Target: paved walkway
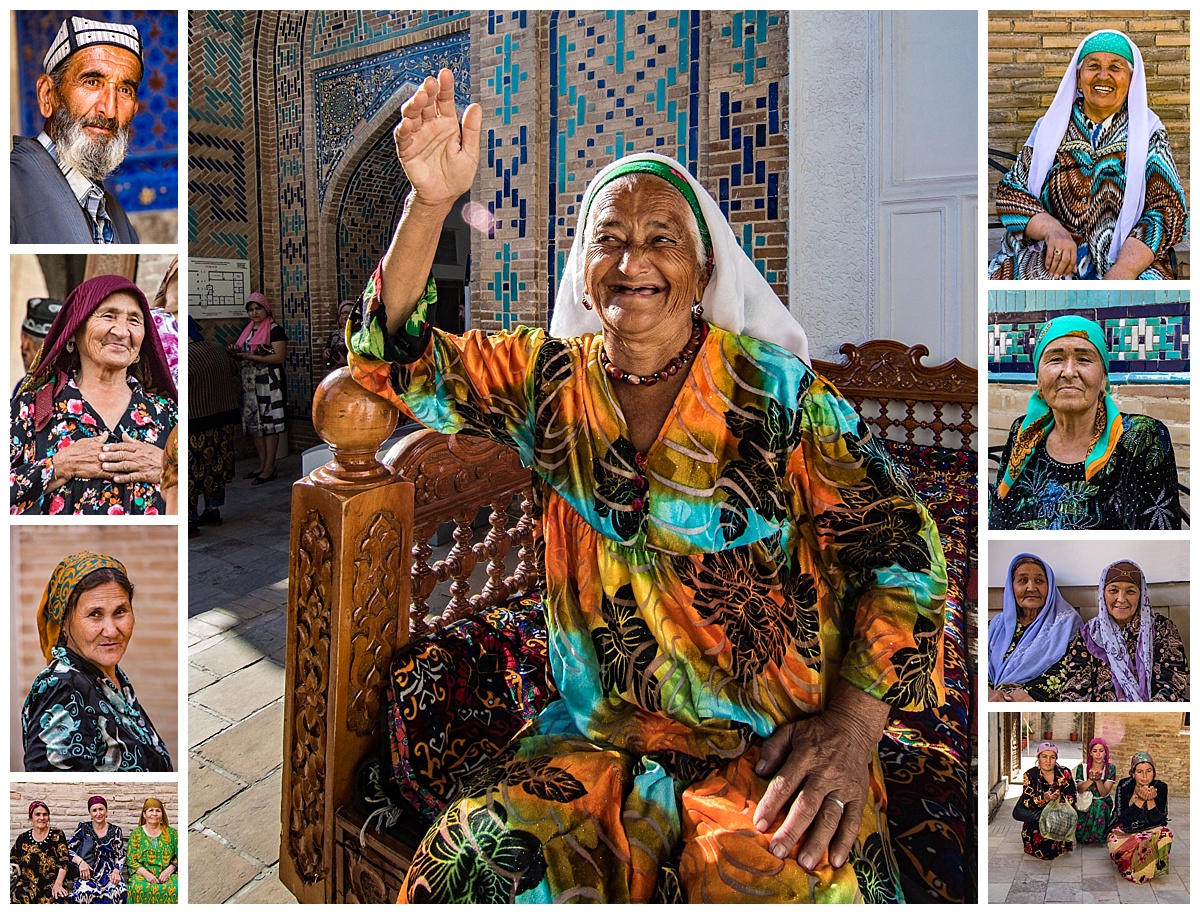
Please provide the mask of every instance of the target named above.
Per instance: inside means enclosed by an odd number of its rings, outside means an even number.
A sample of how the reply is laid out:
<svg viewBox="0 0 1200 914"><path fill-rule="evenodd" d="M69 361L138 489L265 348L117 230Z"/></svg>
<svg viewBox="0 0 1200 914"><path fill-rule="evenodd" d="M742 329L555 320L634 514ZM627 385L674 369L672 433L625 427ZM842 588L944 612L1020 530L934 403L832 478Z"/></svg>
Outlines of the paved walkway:
<svg viewBox="0 0 1200 914"><path fill-rule="evenodd" d="M1117 873L1104 845L1076 845L1075 850L1053 861L1043 861L1023 853L1020 830L1021 824L1012 818L1012 809L1021 792L1020 784L1009 788L1005 799L988 828L988 902L1006 903L1185 904L1190 903L1190 813L1188 797L1171 795L1169 826L1173 834L1170 873L1140 885L1128 881ZM1077 752L1074 758L1065 757L1061 763L1072 768L1080 761Z"/></svg>
<svg viewBox="0 0 1200 914"><path fill-rule="evenodd" d="M188 685L189 787L188 899L193 903L295 903L293 895L278 881L282 750L285 637L291 484L301 474L298 454L279 462L279 480L256 488L240 478L228 488L222 527L201 527L201 535L189 539L189 681ZM253 468L249 461L239 461L239 473Z"/></svg>

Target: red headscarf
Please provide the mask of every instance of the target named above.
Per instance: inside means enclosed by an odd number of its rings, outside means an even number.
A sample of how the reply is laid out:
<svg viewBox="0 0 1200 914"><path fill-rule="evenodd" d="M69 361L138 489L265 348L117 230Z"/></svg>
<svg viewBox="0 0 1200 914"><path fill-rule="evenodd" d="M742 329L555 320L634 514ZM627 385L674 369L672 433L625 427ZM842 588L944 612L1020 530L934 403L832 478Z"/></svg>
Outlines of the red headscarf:
<svg viewBox="0 0 1200 914"><path fill-rule="evenodd" d="M273 322L273 314L271 306L264 293L254 292L248 298L247 303L254 302L260 305L267 312L267 318L256 327L252 321L247 323L236 342L236 347L240 350L249 338L252 349L256 345L270 345L270 332Z"/></svg>
<svg viewBox="0 0 1200 914"><path fill-rule="evenodd" d="M115 275L101 275L82 283L71 292L55 318L39 352L18 389L18 394L35 392L34 415L35 430L40 431L50 422L54 398L67 383L69 363L67 358L66 345L84 325L93 312L109 297L118 293L130 294L138 303L144 317L144 336L139 353L143 385L147 390L177 399L177 392L162 345L145 296L138 286L127 278Z"/></svg>

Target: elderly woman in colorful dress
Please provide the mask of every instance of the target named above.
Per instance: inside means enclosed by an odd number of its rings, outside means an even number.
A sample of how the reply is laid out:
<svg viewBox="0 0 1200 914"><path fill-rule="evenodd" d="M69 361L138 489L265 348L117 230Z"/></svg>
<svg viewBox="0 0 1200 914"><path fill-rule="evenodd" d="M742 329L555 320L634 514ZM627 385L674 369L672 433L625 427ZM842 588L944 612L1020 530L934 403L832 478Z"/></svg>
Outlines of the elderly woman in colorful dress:
<svg viewBox="0 0 1200 914"><path fill-rule="evenodd" d="M178 832L169 825L167 813L161 801L154 797L149 797L144 802L138 825L130 833L126 863L129 876L129 904L152 903L174 904L178 902Z"/></svg>
<svg viewBox="0 0 1200 914"><path fill-rule="evenodd" d="M1132 755L1129 775L1118 784L1116 792L1113 829L1106 840L1110 856L1120 873L1131 882L1143 883L1157 876L1169 873L1169 858L1173 835L1168 826L1168 789L1166 784L1157 778L1155 765L1149 753L1137 752Z"/></svg>
<svg viewBox="0 0 1200 914"><path fill-rule="evenodd" d="M1086 809L1079 808L1075 840L1082 844L1092 844L1104 842L1108 834L1114 803L1112 792L1116 782L1116 768L1109 758L1109 747L1103 738L1094 738L1089 743L1086 757L1075 767L1076 796L1081 798L1085 791L1091 795L1091 802Z"/></svg>
<svg viewBox="0 0 1200 914"><path fill-rule="evenodd" d="M652 901L661 867L675 857L683 894L691 901L899 900L876 747L891 707L934 707L943 700L940 661L946 575L936 528L909 484L847 402L809 368L804 334L742 251L711 196L675 162L653 154L629 157L602 170L587 189L548 334L539 328L455 337L432 328L425 318L436 288L426 281L444 219L477 172L482 114L477 104L455 119L453 75L445 69L407 100L394 137L412 188L390 248L367 288L350 349L354 378L431 427L484 435L513 447L533 470L544 505L545 590L551 672L560 694L511 745L489 779L460 795L422 842L400 896L412 901Z"/></svg>
<svg viewBox="0 0 1200 914"><path fill-rule="evenodd" d="M1044 280L1065 278L1094 280L1175 279L1169 252L1187 233L1188 220L1184 196L1165 128L1147 104L1145 68L1138 47L1122 32L1103 30L1089 34L1076 50L1047 114L1038 120L1015 164L997 187L996 211L1008 234L989 268L990 279Z"/></svg>
<svg viewBox="0 0 1200 914"><path fill-rule="evenodd" d="M988 699L995 701L1056 701L1062 688L1064 659L1069 644L1082 623L1079 614L1062 596L1056 587L1053 570L1045 561L1031 554L1019 554L1011 562L1006 580L1001 613L988 623Z"/></svg>
<svg viewBox="0 0 1200 914"><path fill-rule="evenodd" d="M1184 642L1176 625L1165 616L1154 612L1149 601L1148 585L1139 566L1127 559L1107 566L1102 573L1098 590L1099 612L1081 628L1068 649L1064 671L1065 682L1059 698L1063 701L1186 701L1188 696L1189 668Z"/></svg>
<svg viewBox="0 0 1200 914"><path fill-rule="evenodd" d="M1169 432L1162 422L1148 416L1121 412L1111 395L1108 378L1110 356L1103 328L1092 320L1068 314L1048 321L1036 336L1033 357L1038 385L1029 399L1026 414L1014 422L1000 457L998 479L989 496L989 521L992 529L1181 529L1182 520L1176 464Z"/></svg>
<svg viewBox="0 0 1200 914"><path fill-rule="evenodd" d="M113 557L84 551L64 558L54 570L40 603L37 618L40 641L48 666L35 676L21 714L25 771L173 771L169 752L140 703L128 678L119 666L134 631L133 586L123 565Z"/></svg>
<svg viewBox="0 0 1200 914"><path fill-rule="evenodd" d="M11 873L10 900L12 904L56 903L68 897L70 892L65 885L69 852L65 832L50 826L50 810L43 800L34 800L29 804L28 817L31 828L18 836L10 852L10 867Z"/></svg>
<svg viewBox="0 0 1200 914"><path fill-rule="evenodd" d="M101 275L83 283L73 290L54 320L40 352L11 400L10 459L11 513L16 514L144 515L161 513L165 507L159 491L164 443L177 421L177 391L145 297L137 285L121 276Z"/></svg>
<svg viewBox="0 0 1200 914"><path fill-rule="evenodd" d="M1041 859L1052 860L1074 849L1073 840L1057 840L1043 835L1039 829L1040 812L1050 803L1057 800L1074 805L1076 798L1076 787L1069 770L1057 764L1058 750L1056 744L1048 741L1038 745L1036 765L1023 773L1023 792L1017 802L1027 817L1021 819L1024 853Z"/></svg>

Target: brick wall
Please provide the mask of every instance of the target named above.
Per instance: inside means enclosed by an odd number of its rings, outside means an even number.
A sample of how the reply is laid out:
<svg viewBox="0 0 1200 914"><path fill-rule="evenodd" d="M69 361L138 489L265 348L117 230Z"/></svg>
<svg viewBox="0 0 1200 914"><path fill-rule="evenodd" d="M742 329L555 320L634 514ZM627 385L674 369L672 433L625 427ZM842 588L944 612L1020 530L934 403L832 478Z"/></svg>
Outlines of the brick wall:
<svg viewBox="0 0 1200 914"><path fill-rule="evenodd" d="M1190 201L1190 15L1187 10L1163 11L991 11L988 15L988 147L1016 153L1027 139L1035 121L1046 112L1077 44L1090 32L1106 27L1123 31L1137 44L1146 66L1149 104L1164 123L1172 142L1172 149L1185 192ZM987 178L992 187L1000 174L992 169ZM989 212L994 211L989 193Z"/></svg>
<svg viewBox="0 0 1200 914"><path fill-rule="evenodd" d="M1189 733L1183 726L1184 715L1178 712L1131 713L1097 712L1094 716L1095 735L1104 738L1109 745L1111 759L1117 767L1118 778L1128 776L1130 756L1137 751L1148 751L1154 760L1158 778L1166 783L1169 789L1169 806L1174 807L1175 799L1190 797L1190 756Z"/></svg>
<svg viewBox="0 0 1200 914"><path fill-rule="evenodd" d="M126 838L137 825L145 798L154 797L161 801L166 811L168 822L183 835L187 827L180 828L178 789L175 784L162 782L121 782L90 780L83 783L67 783L59 781L32 783L15 781L10 788L10 842L29 827L28 804L36 799L44 800L50 811L50 826L61 829L70 838L79 822L89 820L87 801L90 796L104 796L108 805L108 821L121 827Z"/></svg>
<svg viewBox="0 0 1200 914"><path fill-rule="evenodd" d="M11 533L11 622L12 644L10 739L11 770L23 771L19 714L34 676L46 665L37 640L36 611L53 567L67 554L86 549L112 555L124 563L134 588L135 630L120 668L129 676L139 699L171 753L176 769L184 768L179 739L179 620L177 543L173 527L76 525L69 528L61 526L15 526Z"/></svg>

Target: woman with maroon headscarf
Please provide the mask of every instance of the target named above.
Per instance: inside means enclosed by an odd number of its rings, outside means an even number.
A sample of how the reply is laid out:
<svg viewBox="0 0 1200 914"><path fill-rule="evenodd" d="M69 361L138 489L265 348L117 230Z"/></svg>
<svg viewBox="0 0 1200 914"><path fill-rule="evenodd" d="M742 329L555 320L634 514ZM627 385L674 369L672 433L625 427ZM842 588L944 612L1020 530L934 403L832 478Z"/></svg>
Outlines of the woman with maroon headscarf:
<svg viewBox="0 0 1200 914"><path fill-rule="evenodd" d="M229 347L231 354L241 361L242 391L242 417L246 432L254 441L260 465L243 478L253 479L252 486L267 483L277 478L275 462L281 435L286 430L285 413L286 393L284 377L287 338L284 329L274 320L269 301L264 294L255 292L249 296L246 306L249 321L234 344Z"/></svg>
<svg viewBox="0 0 1200 914"><path fill-rule="evenodd" d="M102 275L84 282L69 295L12 402L10 450L11 513L16 514L158 514L165 509L159 490L162 468L162 449L177 420L177 393L146 298L134 282L118 275Z"/></svg>

